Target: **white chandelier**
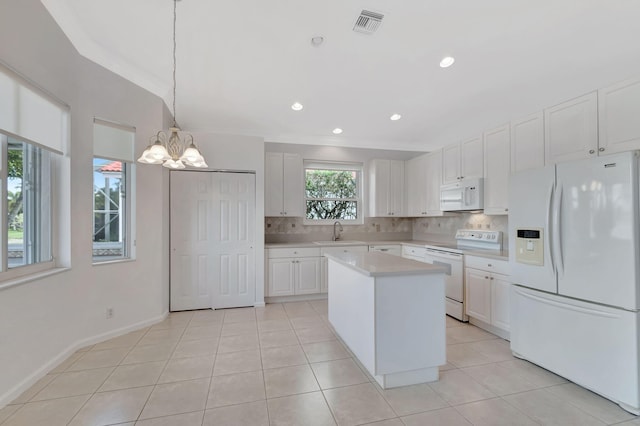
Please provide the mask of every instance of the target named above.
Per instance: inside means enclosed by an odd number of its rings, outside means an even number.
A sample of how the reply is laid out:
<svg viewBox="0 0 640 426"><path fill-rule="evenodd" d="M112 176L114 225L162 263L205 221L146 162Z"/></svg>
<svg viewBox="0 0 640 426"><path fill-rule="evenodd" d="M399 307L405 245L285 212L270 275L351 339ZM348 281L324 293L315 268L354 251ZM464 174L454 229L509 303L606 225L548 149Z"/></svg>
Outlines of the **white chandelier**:
<svg viewBox="0 0 640 426"><path fill-rule="evenodd" d="M143 152L137 161L146 164L161 164L165 167L172 169L183 169L187 166L199 168L204 168L208 167L204 158L194 143L192 135L188 134L181 140L179 133L180 129L177 124L176 117L176 17L176 5L178 0L174 0L173 23L173 116L173 126L169 128L171 134L167 137L166 132L160 131L155 135L150 138L150 143Z"/></svg>

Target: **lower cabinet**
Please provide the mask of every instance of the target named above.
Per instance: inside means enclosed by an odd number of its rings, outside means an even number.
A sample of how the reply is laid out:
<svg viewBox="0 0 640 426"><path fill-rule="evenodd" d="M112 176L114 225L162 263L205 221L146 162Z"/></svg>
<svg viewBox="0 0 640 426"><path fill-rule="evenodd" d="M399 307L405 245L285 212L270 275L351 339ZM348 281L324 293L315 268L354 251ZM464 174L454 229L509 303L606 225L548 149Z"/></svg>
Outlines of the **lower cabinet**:
<svg viewBox="0 0 640 426"><path fill-rule="evenodd" d="M474 256L465 256L465 294L466 314L472 318L480 321L487 325L508 333L510 329L509 310L509 297L511 284L508 276L508 261L487 259ZM483 324L475 324L481 326Z"/></svg>
<svg viewBox="0 0 640 426"><path fill-rule="evenodd" d="M269 276L269 286L267 296L283 296L320 293L320 289L321 259L318 257L306 258L281 258L268 260Z"/></svg>
<svg viewBox="0 0 640 426"><path fill-rule="evenodd" d="M266 293L266 297L299 295L320 293L321 289L321 263L320 250L317 248L279 248L266 250L267 280L268 284Z"/></svg>

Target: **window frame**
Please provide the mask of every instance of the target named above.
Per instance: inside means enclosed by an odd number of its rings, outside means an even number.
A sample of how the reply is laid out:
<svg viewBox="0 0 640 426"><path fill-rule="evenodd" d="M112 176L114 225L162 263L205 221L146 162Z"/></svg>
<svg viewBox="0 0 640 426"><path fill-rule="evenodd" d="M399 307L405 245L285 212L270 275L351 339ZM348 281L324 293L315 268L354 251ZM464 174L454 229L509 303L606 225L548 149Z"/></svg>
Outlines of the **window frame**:
<svg viewBox="0 0 640 426"><path fill-rule="evenodd" d="M56 227L58 222L56 212L58 207L56 198L53 194L58 188L56 182L58 153L44 147L44 146L4 132L0 132L0 195L2 199L0 206L0 286L4 287L1 283L54 269L56 267L57 241L58 236ZM19 265L9 268L8 261L8 201L8 174L7 170L9 138L48 152L49 158L48 167L49 202L48 217L45 219L49 226L47 238L49 242L48 250L50 254L50 259L29 264ZM41 176L40 180L47 179ZM39 222L38 226L43 224Z"/></svg>
<svg viewBox="0 0 640 426"><path fill-rule="evenodd" d="M332 225L337 221L344 225L360 225L364 224L364 210L363 194L364 164L359 162L345 162L325 160L303 160L303 213L304 211L303 222L304 225ZM356 198L325 198L307 197L306 188L306 174L307 170L322 170L345 171L352 171L356 172ZM337 200L342 201L352 201L356 203L356 219L313 219L307 218L307 200L333 201Z"/></svg>
<svg viewBox="0 0 640 426"><path fill-rule="evenodd" d="M133 193L135 174L135 164L131 162L120 160L111 160L121 162L123 167L124 183L123 200L124 198L124 222L122 223L122 217L118 218L122 225L123 232L122 241L123 252L121 256L117 257L110 257L107 259L99 259L93 254L94 248L94 243L92 237L92 264L97 265L135 260L135 245L134 222L132 217L135 210L133 207L135 197ZM95 209L92 209L92 227L94 233L95 231ZM94 159L109 160L109 159L97 156L92 156L92 164ZM92 190L93 196L92 205L95 206L95 192ZM95 188L94 180L92 174L92 187Z"/></svg>
<svg viewBox="0 0 640 426"><path fill-rule="evenodd" d="M136 222L135 218L136 212L136 168L134 151L137 131L136 127L94 116L93 123L93 154L91 158L92 170L94 161L97 158L109 161L120 161L125 169L124 196L124 210L125 220L123 224L124 234L122 238L124 255L117 257L111 257L107 259L96 259L93 253L93 236L91 242L92 265L96 266L106 264L132 261L136 260ZM95 231L95 214L92 207L92 236ZM92 173L92 197L95 197L94 186L94 176ZM92 198L92 206L94 206L95 198Z"/></svg>

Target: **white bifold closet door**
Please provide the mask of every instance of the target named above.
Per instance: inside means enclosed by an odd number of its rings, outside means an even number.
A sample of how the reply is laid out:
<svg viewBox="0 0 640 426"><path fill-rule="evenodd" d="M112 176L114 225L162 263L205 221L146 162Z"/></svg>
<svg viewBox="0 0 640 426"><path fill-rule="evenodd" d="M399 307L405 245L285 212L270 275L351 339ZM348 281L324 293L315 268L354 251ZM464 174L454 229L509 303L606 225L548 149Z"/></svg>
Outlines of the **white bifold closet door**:
<svg viewBox="0 0 640 426"><path fill-rule="evenodd" d="M179 171L170 173L171 237L170 311L253 306L255 301L255 174L245 173Z"/></svg>

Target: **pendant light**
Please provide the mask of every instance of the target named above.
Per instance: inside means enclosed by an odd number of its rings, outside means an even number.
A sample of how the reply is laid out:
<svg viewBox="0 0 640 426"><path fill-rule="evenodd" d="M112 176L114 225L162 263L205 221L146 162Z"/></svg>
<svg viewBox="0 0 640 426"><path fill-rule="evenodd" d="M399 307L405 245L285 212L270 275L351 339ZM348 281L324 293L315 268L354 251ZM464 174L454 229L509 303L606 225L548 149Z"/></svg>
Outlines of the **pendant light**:
<svg viewBox="0 0 640 426"><path fill-rule="evenodd" d="M166 132L160 131L150 138L150 143L143 152L137 161L146 164L161 164L165 167L172 169L183 169L187 166L199 168L204 168L208 167L203 156L195 145L192 135L187 134L181 139L176 119L176 10L177 0L174 0L173 19L173 101L172 105L173 109L173 126L169 128L171 134L167 137Z"/></svg>

